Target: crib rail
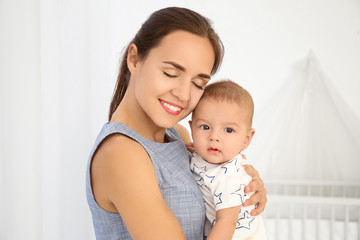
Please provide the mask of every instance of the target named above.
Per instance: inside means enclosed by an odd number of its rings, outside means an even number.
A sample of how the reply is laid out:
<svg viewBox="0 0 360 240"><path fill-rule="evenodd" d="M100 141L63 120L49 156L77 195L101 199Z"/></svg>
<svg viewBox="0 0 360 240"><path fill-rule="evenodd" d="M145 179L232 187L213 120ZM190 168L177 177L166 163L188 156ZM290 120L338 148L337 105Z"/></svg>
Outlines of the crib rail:
<svg viewBox="0 0 360 240"><path fill-rule="evenodd" d="M310 196L282 196L269 194L266 209L263 215L265 226L270 240L295 239L307 240L312 239L349 240L360 239L360 199L356 198L347 198L339 197L335 198Z"/></svg>
<svg viewBox="0 0 360 240"><path fill-rule="evenodd" d="M265 185L269 194L274 195L299 196L307 196L330 197L356 198L360 198L360 184L355 181L350 182L338 181L306 181L292 180L287 179L283 180L265 180Z"/></svg>

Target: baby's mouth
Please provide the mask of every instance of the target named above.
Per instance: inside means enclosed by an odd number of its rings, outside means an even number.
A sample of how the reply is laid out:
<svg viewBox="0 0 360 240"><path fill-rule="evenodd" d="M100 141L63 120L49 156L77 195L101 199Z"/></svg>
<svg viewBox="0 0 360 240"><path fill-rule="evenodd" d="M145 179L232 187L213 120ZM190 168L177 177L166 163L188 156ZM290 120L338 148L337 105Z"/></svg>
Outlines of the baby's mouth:
<svg viewBox="0 0 360 240"><path fill-rule="evenodd" d="M209 149L208 147L208 151L211 153L215 153L214 154L222 152L219 150L220 149L210 147Z"/></svg>

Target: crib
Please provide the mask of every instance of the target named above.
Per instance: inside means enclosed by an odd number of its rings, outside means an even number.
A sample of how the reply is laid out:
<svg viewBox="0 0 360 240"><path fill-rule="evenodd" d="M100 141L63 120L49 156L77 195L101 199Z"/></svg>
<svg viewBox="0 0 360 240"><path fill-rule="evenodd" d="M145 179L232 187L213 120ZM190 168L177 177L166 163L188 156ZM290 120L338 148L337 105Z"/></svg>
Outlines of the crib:
<svg viewBox="0 0 360 240"><path fill-rule="evenodd" d="M280 180L266 180L266 187L268 191L268 202L263 215L264 222L269 240L309 240L313 239L320 240L324 239L329 240L360 240L360 184L352 182L311 181Z"/></svg>

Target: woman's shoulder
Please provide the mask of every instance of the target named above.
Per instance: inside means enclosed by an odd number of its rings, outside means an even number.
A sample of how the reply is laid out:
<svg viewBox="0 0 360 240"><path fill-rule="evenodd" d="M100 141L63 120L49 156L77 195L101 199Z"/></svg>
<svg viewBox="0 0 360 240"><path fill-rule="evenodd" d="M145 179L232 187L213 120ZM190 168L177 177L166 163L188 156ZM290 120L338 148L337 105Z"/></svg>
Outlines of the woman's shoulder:
<svg viewBox="0 0 360 240"><path fill-rule="evenodd" d="M131 138L121 134L112 134L105 139L98 148L97 152L94 157L101 156L109 160L109 161L113 159L117 163L121 162L121 160L125 160L131 158L137 158L141 156L148 157L148 156L144 148L136 141Z"/></svg>
<svg viewBox="0 0 360 240"><path fill-rule="evenodd" d="M143 147L136 141L124 135L117 134L110 135L102 142L94 156L91 167L91 177L93 193L98 204L104 209L111 212L119 212L119 207L124 201L122 193L138 187L138 182L148 182L148 184L152 186L157 184L156 176L153 167L151 160ZM133 181L134 177L137 181Z"/></svg>

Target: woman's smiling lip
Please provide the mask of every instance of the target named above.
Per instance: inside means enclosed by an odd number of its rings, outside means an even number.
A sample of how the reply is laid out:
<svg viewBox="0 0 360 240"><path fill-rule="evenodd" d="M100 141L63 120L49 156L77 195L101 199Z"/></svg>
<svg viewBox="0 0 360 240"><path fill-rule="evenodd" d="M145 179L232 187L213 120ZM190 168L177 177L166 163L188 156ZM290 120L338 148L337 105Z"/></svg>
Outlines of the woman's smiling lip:
<svg viewBox="0 0 360 240"><path fill-rule="evenodd" d="M159 99L159 101L162 106L165 110L167 112L173 115L177 115L181 113L180 112L184 108L176 104L165 101L161 99Z"/></svg>

